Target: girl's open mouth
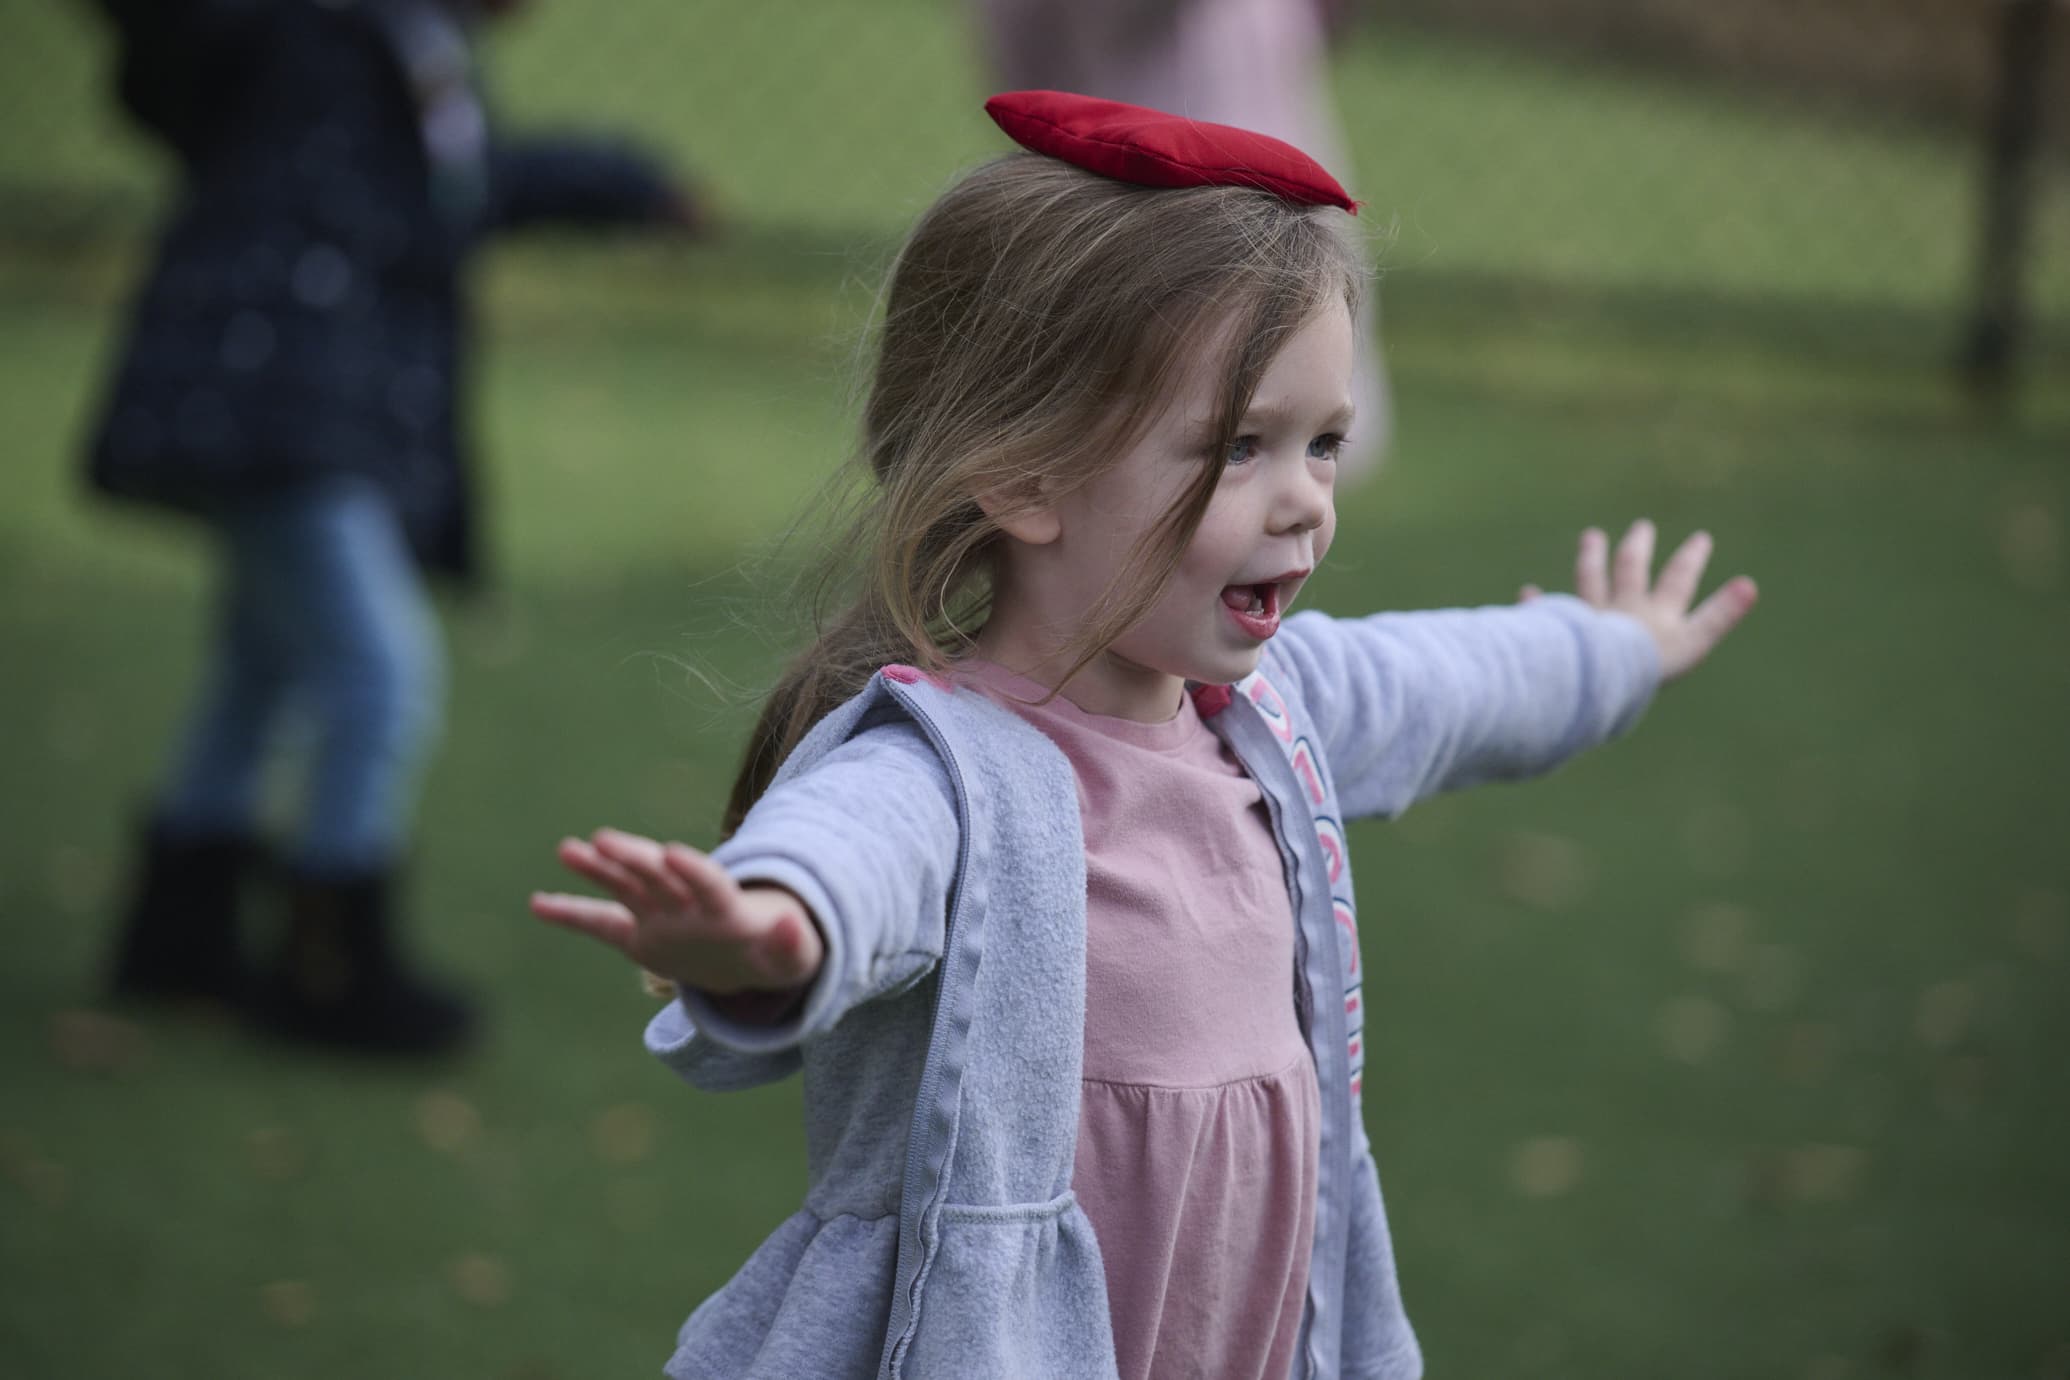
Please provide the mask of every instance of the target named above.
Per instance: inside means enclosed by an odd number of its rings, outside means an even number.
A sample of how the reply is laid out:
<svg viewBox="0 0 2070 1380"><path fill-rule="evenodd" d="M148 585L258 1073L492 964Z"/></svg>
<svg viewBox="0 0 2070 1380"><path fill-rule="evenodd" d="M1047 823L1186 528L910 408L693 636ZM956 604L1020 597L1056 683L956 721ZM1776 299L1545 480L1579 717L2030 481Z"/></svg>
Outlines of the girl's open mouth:
<svg viewBox="0 0 2070 1380"><path fill-rule="evenodd" d="M1280 621L1280 584L1275 582L1228 586L1222 591L1221 599L1233 619L1246 634L1261 641L1271 638L1277 631Z"/></svg>

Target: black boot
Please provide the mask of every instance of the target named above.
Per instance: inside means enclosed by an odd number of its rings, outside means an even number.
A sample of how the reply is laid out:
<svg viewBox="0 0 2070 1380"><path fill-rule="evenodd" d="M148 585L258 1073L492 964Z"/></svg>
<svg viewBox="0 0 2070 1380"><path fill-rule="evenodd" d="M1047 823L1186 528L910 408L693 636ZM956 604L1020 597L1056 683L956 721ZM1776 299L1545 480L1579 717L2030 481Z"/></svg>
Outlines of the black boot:
<svg viewBox="0 0 2070 1380"><path fill-rule="evenodd" d="M250 996L251 976L242 956L238 908L242 882L265 861L262 850L250 836L225 834L190 836L173 833L160 824L148 823L141 832L136 878L110 981L112 996L123 1001L192 1001L238 1007Z"/></svg>
<svg viewBox="0 0 2070 1380"><path fill-rule="evenodd" d="M471 1006L459 994L407 971L395 944L391 908L392 876L379 872L347 879L324 879L290 874L287 880L287 928L279 966L266 980L254 1010L261 1028L284 1038L356 1052L404 1055L435 1055L464 1044L475 1022Z"/></svg>

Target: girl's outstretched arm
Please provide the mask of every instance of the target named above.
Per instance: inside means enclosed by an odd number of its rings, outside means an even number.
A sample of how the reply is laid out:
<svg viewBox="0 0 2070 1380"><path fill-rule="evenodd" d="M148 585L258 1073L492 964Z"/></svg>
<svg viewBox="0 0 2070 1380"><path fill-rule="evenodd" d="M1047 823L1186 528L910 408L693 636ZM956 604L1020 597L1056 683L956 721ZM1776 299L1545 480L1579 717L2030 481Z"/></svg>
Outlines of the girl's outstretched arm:
<svg viewBox="0 0 2070 1380"><path fill-rule="evenodd" d="M672 1041L664 1057L684 1070L712 1044L736 1051L766 1053L791 1048L837 1024L856 1005L907 989L939 959L962 834L954 788L940 757L916 723L888 721L864 730L761 798L734 834L708 857L692 849L610 830L560 845L561 862L605 891L606 898L542 892L531 900L535 915L608 944L678 986Z"/></svg>
<svg viewBox="0 0 2070 1380"><path fill-rule="evenodd" d="M1752 581L1736 579L1691 608L1711 544L1702 534L1680 546L1656 580L1650 575L1654 528L1641 522L1620 542L1613 567L1601 531L1584 533L1576 566L1579 596L1548 596L1529 586L1520 605L1383 614L1343 621L1308 612L1289 620L1273 645L1274 659L1297 687L1321 731L1343 809L1351 816L1396 814L1427 795L1481 782L1529 777L1618 734L1635 722L1663 678L1685 673L1700 663L1755 602Z"/></svg>
<svg viewBox="0 0 2070 1380"><path fill-rule="evenodd" d="M778 885L741 886L708 856L680 843L665 843L608 828L595 831L590 840L564 838L557 851L562 864L610 893L611 900L563 893L533 893L530 909L540 918L597 939L678 986L723 995L744 992L796 992L818 973L826 951L819 927L806 904Z"/></svg>
<svg viewBox="0 0 2070 1380"><path fill-rule="evenodd" d="M563 134L533 136L499 144L491 150L489 219L498 231L554 224L582 226L643 225L698 231L700 207L693 195L672 180L661 164L632 144L604 137Z"/></svg>

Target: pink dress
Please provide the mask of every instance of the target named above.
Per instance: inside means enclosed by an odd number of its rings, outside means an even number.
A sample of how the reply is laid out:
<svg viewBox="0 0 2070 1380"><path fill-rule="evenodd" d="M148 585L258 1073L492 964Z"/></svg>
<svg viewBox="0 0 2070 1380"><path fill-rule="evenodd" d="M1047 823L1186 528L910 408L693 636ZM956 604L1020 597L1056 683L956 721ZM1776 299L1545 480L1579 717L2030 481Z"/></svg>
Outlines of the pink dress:
<svg viewBox="0 0 2070 1380"><path fill-rule="evenodd" d="M1089 714L1060 697L1038 706L1045 688L985 662L964 666L964 679L1043 731L1065 752L1077 775L1087 854L1087 992L1081 1115L1073 1187L1101 1242L1121 1380L1285 1377L1299 1340L1313 1233L1320 1111L1315 1069L1294 1007L1294 924L1281 856L1259 790L1186 699L1174 720L1155 725Z"/></svg>

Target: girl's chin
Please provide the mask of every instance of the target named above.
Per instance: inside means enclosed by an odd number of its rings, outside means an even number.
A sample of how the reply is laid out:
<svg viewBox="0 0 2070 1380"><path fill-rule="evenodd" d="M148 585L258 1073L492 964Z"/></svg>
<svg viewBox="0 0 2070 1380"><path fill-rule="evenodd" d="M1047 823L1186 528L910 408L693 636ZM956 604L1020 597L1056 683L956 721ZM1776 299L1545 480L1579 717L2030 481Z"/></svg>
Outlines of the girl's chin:
<svg viewBox="0 0 2070 1380"><path fill-rule="evenodd" d="M1190 654L1157 657L1154 664L1149 660L1132 657L1117 649L1109 649L1106 656L1112 668L1123 676L1144 681L1171 680L1196 684L1231 684L1255 671L1263 656L1264 644L1246 641L1242 646L1223 641L1221 645L1195 651Z"/></svg>
<svg viewBox="0 0 2070 1380"><path fill-rule="evenodd" d="M1257 644L1244 647L1223 649L1213 656L1200 658L1195 666L1183 679L1196 684L1213 685L1226 685L1242 679L1256 670L1262 658L1263 644Z"/></svg>

